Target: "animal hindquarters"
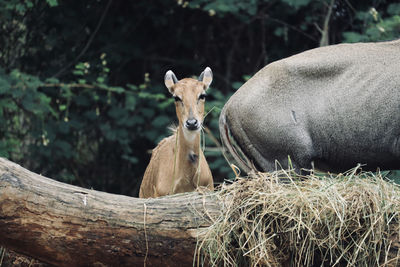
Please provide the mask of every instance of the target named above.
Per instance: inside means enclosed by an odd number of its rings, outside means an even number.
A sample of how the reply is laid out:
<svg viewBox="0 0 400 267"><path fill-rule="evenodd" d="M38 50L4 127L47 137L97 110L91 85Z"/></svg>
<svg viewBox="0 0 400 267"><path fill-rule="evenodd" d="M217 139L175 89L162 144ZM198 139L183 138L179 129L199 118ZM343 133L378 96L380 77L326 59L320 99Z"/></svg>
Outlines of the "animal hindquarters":
<svg viewBox="0 0 400 267"><path fill-rule="evenodd" d="M400 77L398 73L400 58L400 40L392 42L338 45L315 49L272 63L261 70L237 91L224 106L220 119L221 139L232 152L232 139L227 138L228 128L240 149L250 162L254 162L261 171L273 171L275 160L283 161L282 167L287 168L284 160L288 155L299 168L308 168L312 161L323 162L329 171L345 171L358 163L367 164L363 169L394 169L400 167L400 159L394 145L400 133Z"/></svg>

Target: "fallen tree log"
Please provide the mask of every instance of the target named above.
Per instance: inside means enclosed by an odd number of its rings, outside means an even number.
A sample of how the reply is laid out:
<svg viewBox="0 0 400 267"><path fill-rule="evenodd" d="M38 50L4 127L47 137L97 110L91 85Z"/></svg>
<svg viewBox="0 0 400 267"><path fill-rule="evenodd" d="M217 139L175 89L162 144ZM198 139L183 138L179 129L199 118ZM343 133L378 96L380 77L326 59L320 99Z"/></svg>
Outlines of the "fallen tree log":
<svg viewBox="0 0 400 267"><path fill-rule="evenodd" d="M142 265L157 266L188 266L193 264L197 235L206 227L210 226L210 217L217 216L222 209L212 194L189 193L154 199L140 199L86 189L58 182L29 171L10 161L0 158L0 245L44 262L59 266L117 266L121 265L132 266Z"/></svg>
<svg viewBox="0 0 400 267"><path fill-rule="evenodd" d="M31 172L10 161L0 158L0 246L56 266L192 266L196 263L195 250L200 246L210 265L271 266L400 266L400 187L384 180L381 174L365 173L356 174L357 168L345 175L323 178L311 174L305 179L293 172L283 170L270 173L256 173L249 179L239 179L231 185L222 186L216 194L189 193L154 199L139 199L95 191L60 183ZM205 241L197 246L198 237Z"/></svg>
<svg viewBox="0 0 400 267"><path fill-rule="evenodd" d="M25 255L20 254L5 248L1 247L0 248L0 266L3 267L51 267L52 265L44 263Z"/></svg>

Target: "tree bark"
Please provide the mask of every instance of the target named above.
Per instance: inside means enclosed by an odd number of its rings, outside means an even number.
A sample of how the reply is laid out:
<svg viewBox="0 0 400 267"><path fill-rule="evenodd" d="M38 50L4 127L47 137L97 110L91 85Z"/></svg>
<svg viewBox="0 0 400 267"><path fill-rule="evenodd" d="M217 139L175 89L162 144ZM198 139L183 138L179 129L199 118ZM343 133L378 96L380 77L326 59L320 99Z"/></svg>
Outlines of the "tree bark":
<svg viewBox="0 0 400 267"><path fill-rule="evenodd" d="M41 262L28 256L23 255L7 249L2 247L0 247L0 266L3 267L51 267L52 265Z"/></svg>
<svg viewBox="0 0 400 267"><path fill-rule="evenodd" d="M0 245L15 251L35 258L43 262L59 266L146 266L193 266L197 237L211 222L211 218L220 214L221 210L220 204L212 194L188 193L154 199L140 199L86 189L58 182L29 171L10 161L0 158Z"/></svg>

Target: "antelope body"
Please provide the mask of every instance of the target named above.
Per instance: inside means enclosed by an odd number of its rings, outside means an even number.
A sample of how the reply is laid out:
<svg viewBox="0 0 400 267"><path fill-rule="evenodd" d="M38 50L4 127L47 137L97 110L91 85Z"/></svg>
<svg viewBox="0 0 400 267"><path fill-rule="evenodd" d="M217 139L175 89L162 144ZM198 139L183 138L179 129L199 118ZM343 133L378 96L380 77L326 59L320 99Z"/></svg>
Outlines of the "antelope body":
<svg viewBox="0 0 400 267"><path fill-rule="evenodd" d="M248 172L255 168L265 171L272 171L276 169L276 161L279 161L283 168L287 168L289 155L294 168L311 168L313 163L317 169L335 172L342 172L354 167L359 163L364 165L363 170L374 170L378 167L383 170L400 169L400 40L390 42L343 44L313 49L270 64L259 71L236 92L225 105L220 116L220 131L222 141L244 170Z"/></svg>
<svg viewBox="0 0 400 267"><path fill-rule="evenodd" d="M153 151L150 162L145 172L140 189L139 196L141 198L157 197L171 194L194 191L197 187L203 186L213 190L213 182L212 175L203 153L200 147L200 132L203 120L204 112L205 91L207 90L212 80L212 74L211 69L207 67L197 79L187 78L178 81L175 75L172 71L168 71L165 76L165 84L169 91L175 99L176 113L179 121L179 125L172 136L163 139Z"/></svg>

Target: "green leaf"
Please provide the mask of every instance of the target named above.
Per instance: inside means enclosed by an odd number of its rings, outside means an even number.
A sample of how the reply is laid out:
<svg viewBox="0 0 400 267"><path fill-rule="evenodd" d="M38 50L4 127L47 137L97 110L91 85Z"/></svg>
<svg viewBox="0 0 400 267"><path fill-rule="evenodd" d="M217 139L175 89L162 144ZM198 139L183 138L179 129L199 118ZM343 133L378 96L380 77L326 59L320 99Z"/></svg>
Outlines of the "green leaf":
<svg viewBox="0 0 400 267"><path fill-rule="evenodd" d="M152 130L146 130L144 134L146 138L152 141L156 140L157 136L158 138L159 133L158 131Z"/></svg>
<svg viewBox="0 0 400 267"><path fill-rule="evenodd" d="M10 148L9 147L9 143L5 140L0 140L0 157L3 157L8 158L9 156L9 152Z"/></svg>
<svg viewBox="0 0 400 267"><path fill-rule="evenodd" d="M125 99L125 107L126 109L131 111L135 110L137 102L137 98L133 95L127 95Z"/></svg>
<svg viewBox="0 0 400 267"><path fill-rule="evenodd" d="M170 119L168 116L161 115L157 116L154 120L152 120L151 124L156 127L164 127L169 124L171 120Z"/></svg>
<svg viewBox="0 0 400 267"><path fill-rule="evenodd" d="M48 78L44 81L46 81L46 83L57 84L59 83L59 80L56 78L50 77L52 78Z"/></svg>
<svg viewBox="0 0 400 267"><path fill-rule="evenodd" d="M129 143L129 139L128 138L129 134L127 130L122 128L120 128L114 131L115 132L119 143L123 144L127 144Z"/></svg>
<svg viewBox="0 0 400 267"><path fill-rule="evenodd" d="M32 1L25 0L25 3L28 8L32 8L34 5Z"/></svg>
<svg viewBox="0 0 400 267"><path fill-rule="evenodd" d="M11 98L1 98L0 101L0 107L3 109L11 111L17 111L19 109L17 105L13 102Z"/></svg>
<svg viewBox="0 0 400 267"><path fill-rule="evenodd" d="M72 73L77 76L83 76L84 74L85 73L81 70L74 70Z"/></svg>
<svg viewBox="0 0 400 267"><path fill-rule="evenodd" d="M392 3L394 4L390 4L387 9L388 14L393 16L396 15L400 15L400 3Z"/></svg>
<svg viewBox="0 0 400 267"><path fill-rule="evenodd" d="M143 108L142 107L141 112L145 118L152 118L154 116L155 112L153 109L147 108Z"/></svg>
<svg viewBox="0 0 400 267"><path fill-rule="evenodd" d="M62 150L57 152L63 156L63 157L67 158L71 158L72 154L72 146L67 142L63 140L56 140L55 142L54 140L53 146L57 147L55 148L60 150Z"/></svg>
<svg viewBox="0 0 400 267"><path fill-rule="evenodd" d="M80 70L85 70L86 68L84 63L82 62L78 63L76 66L75 64L75 69Z"/></svg>
<svg viewBox="0 0 400 267"><path fill-rule="evenodd" d="M134 91L138 89L139 88L135 85L129 84L125 85L130 89L134 90Z"/></svg>
<svg viewBox="0 0 400 267"><path fill-rule="evenodd" d="M115 92L118 93L124 93L125 91L126 90L122 87L109 87L109 91Z"/></svg>
<svg viewBox="0 0 400 267"><path fill-rule="evenodd" d="M282 37L284 34L284 29L282 27L278 27L274 30L274 34L279 37Z"/></svg>
<svg viewBox="0 0 400 267"><path fill-rule="evenodd" d="M26 10L27 10L25 5L24 5L20 3L15 6L15 10L20 14L22 15L25 14Z"/></svg>
<svg viewBox="0 0 400 267"><path fill-rule="evenodd" d="M0 94L2 94L9 93L9 92L11 88L10 89L10 84L7 80L0 76Z"/></svg>
<svg viewBox="0 0 400 267"><path fill-rule="evenodd" d="M108 115L113 118L116 119L121 117L126 114L126 110L119 107L113 107L108 111Z"/></svg>
<svg viewBox="0 0 400 267"><path fill-rule="evenodd" d="M113 131L109 123L108 123L101 125L100 128L105 138L109 140L110 141L114 141L118 138L117 137L116 131Z"/></svg>
<svg viewBox="0 0 400 267"><path fill-rule="evenodd" d="M297 9L304 6L308 5L311 1L312 0L282 0L282 2L286 3L290 6L295 8L296 9Z"/></svg>
<svg viewBox="0 0 400 267"><path fill-rule="evenodd" d="M243 84L243 82L233 82L232 85L232 87L236 90L240 88Z"/></svg>
<svg viewBox="0 0 400 267"><path fill-rule="evenodd" d="M95 111L91 110L84 112L84 114L83 114L85 118L86 118L90 121L96 120L98 116L97 116Z"/></svg>
<svg viewBox="0 0 400 267"><path fill-rule="evenodd" d="M85 107L90 105L89 100L86 96L82 95L79 95L75 97L74 100L75 103L80 106L84 106Z"/></svg>
<svg viewBox="0 0 400 267"><path fill-rule="evenodd" d="M365 37L362 35L358 33L354 32L345 32L343 33L343 37L345 41L345 42L350 43L354 43L363 41Z"/></svg>
<svg viewBox="0 0 400 267"><path fill-rule="evenodd" d="M172 98L169 98L159 104L158 105L159 108L161 109L165 109L171 107L174 101Z"/></svg>
<svg viewBox="0 0 400 267"><path fill-rule="evenodd" d="M77 130L81 130L82 129L86 126L84 122L80 121L81 116L79 114L79 117L75 117L69 120L69 122L68 122L71 128L73 128Z"/></svg>
<svg viewBox="0 0 400 267"><path fill-rule="evenodd" d="M62 121L61 123L60 121L59 127L60 128L58 128L60 132L64 134L68 134L70 131L70 124L67 122Z"/></svg>
<svg viewBox="0 0 400 267"><path fill-rule="evenodd" d="M22 105L26 110L35 114L39 113L39 110L36 108L38 108L35 102L34 101L33 96L30 94L25 94L21 102Z"/></svg>
<svg viewBox="0 0 400 267"><path fill-rule="evenodd" d="M243 75L242 77L244 81L247 81L253 76L249 75Z"/></svg>
<svg viewBox="0 0 400 267"><path fill-rule="evenodd" d="M145 121L143 117L139 116L135 116L131 118L131 120L134 124L135 126L135 124L138 125L144 124Z"/></svg>
<svg viewBox="0 0 400 267"><path fill-rule="evenodd" d="M50 5L48 6L52 7L58 6L58 0L46 0L46 2Z"/></svg>

